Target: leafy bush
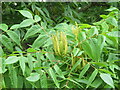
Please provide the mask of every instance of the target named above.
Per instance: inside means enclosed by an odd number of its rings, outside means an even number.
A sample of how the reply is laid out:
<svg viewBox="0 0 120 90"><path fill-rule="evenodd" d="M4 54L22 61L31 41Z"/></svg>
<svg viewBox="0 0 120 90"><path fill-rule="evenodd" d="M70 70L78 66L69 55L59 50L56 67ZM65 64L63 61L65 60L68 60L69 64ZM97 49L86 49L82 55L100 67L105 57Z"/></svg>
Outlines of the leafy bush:
<svg viewBox="0 0 120 90"><path fill-rule="evenodd" d="M120 88L119 84L120 74L120 59L118 58L119 54L118 47L118 39L120 36L117 34L119 33L118 28L118 18L119 10L113 6L105 11L111 12L107 15L100 15L101 20L92 24L78 23L79 22L74 23L70 22L69 24L65 22L60 23L55 25L56 26L52 25L52 20L50 19L46 8L43 13L40 8L36 7L39 12L42 16L38 14L34 14L29 10L17 10L25 19L21 23L12 25L11 27L5 24L0 24L0 29L2 29L3 33L0 37L2 45L0 48L1 52L0 54L2 62L2 68L0 68L0 73L4 74L3 75L2 86L4 88L82 88L80 89L89 88Z"/></svg>

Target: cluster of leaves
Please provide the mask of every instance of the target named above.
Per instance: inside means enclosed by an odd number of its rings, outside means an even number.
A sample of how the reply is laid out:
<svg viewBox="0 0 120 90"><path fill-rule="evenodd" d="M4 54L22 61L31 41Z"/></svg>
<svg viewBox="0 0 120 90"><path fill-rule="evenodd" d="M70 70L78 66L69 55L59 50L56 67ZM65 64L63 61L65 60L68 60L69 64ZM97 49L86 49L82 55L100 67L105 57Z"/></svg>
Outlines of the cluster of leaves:
<svg viewBox="0 0 120 90"><path fill-rule="evenodd" d="M118 28L118 18L119 10L114 7L110 7L112 8L105 10L110 12L108 15L100 15L101 20L92 24L82 24L77 22L75 23L70 22L69 24L66 22L61 23L54 26L52 24L53 20L49 18L49 13L46 8L42 10L38 7L34 7L34 4L32 4L32 9L37 13L33 14L31 10L17 10L25 19L21 23L12 25L11 27L5 24L0 24L0 29L4 30L0 38L0 42L3 44L0 47L0 60L2 60L2 67L0 67L0 71L3 75L2 86L4 88L82 88L80 89L89 88L120 88L118 84L120 83L119 78L120 80L120 59L118 58L119 54L118 47L118 39L120 36L117 34L119 33ZM65 15L68 16L69 14Z"/></svg>
<svg viewBox="0 0 120 90"><path fill-rule="evenodd" d="M82 22L87 23L92 23L96 21L100 20L99 14L107 14L107 12L104 12L104 10L110 7L110 3L102 2L101 3L95 2L64 2L53 2L55 3L49 2L45 3L43 2L39 3L33 2L28 2L30 3L24 2L16 3L10 2L12 3L3 2L2 5L2 15L5 16L1 18L3 18L3 22L11 26L12 25L15 23L20 23L24 18L20 14L15 11L18 10L27 10L31 12L33 14L39 15L40 16L48 22L53 24L51 25L55 25L64 21L64 22L68 22L73 23L76 21L78 23ZM116 7L117 3L112 3L114 7L115 5ZM12 18L12 22L11 20ZM98 12L95 12L96 11ZM87 18L84 18L85 17Z"/></svg>

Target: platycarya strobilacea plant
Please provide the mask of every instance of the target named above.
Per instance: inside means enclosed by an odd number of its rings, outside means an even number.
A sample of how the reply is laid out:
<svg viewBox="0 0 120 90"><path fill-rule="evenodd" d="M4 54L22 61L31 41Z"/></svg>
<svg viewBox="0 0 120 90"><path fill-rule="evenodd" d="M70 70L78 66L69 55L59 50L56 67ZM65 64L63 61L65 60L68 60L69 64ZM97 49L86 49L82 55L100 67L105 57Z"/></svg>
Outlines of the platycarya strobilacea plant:
<svg viewBox="0 0 120 90"><path fill-rule="evenodd" d="M119 82L120 84L120 60L118 57L118 38L120 37L118 34L118 25L117 21L118 19L117 15L118 13L118 9L114 7L107 10L111 13L107 15L100 15L103 19L98 22L89 24L84 24L78 23L80 24L67 23L62 19L58 17L55 21L63 21L55 26L51 25L52 24L51 20L49 16L49 11L44 7L40 7L40 8L33 3L32 9L34 9L33 11L27 10L18 10L26 19L21 22L10 27L5 24L0 24L0 29L4 32L0 36L0 42L3 46L0 46L0 63L2 60L2 69L0 66L0 74L3 74L2 84L2 88L58 88L62 89L67 88L78 88L82 90L89 88L112 88L119 89L120 87ZM35 15L33 14L36 9L41 14ZM70 11L69 6L68 4L66 11ZM66 13L67 17L70 15ZM69 16L74 20L76 19ZM78 16L80 16L79 14L78 12Z"/></svg>

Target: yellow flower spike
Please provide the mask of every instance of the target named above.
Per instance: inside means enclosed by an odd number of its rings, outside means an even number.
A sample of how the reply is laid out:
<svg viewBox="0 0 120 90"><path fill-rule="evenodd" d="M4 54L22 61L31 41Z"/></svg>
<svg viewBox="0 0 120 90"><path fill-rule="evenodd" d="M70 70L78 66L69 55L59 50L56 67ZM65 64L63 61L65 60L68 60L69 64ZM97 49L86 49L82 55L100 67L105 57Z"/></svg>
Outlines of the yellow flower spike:
<svg viewBox="0 0 120 90"><path fill-rule="evenodd" d="M52 39L54 50L57 55L57 52L58 54L57 49L55 42L55 35L52 35Z"/></svg>
<svg viewBox="0 0 120 90"><path fill-rule="evenodd" d="M75 39L78 40L78 35L80 31L79 32L79 28L77 24L74 28L74 25L72 28L72 32L75 36Z"/></svg>
<svg viewBox="0 0 120 90"><path fill-rule="evenodd" d="M63 37L64 39L62 32L60 32L60 50L62 55L64 52L64 46Z"/></svg>
<svg viewBox="0 0 120 90"><path fill-rule="evenodd" d="M68 48L67 43L67 39L66 35L62 32L58 33L57 31L56 35L52 35L52 39L54 50L56 54L62 56L60 55L64 55L67 54L67 50Z"/></svg>
<svg viewBox="0 0 120 90"><path fill-rule="evenodd" d="M52 35L52 38L54 50L56 54L60 54L59 47L59 42L57 36L58 35Z"/></svg>
<svg viewBox="0 0 120 90"><path fill-rule="evenodd" d="M67 54L68 47L67 42L67 38L65 34L63 39L64 39L65 48L65 52L64 50L65 54Z"/></svg>
<svg viewBox="0 0 120 90"><path fill-rule="evenodd" d="M55 37L56 49L59 55L60 55L60 52L59 41L57 34Z"/></svg>

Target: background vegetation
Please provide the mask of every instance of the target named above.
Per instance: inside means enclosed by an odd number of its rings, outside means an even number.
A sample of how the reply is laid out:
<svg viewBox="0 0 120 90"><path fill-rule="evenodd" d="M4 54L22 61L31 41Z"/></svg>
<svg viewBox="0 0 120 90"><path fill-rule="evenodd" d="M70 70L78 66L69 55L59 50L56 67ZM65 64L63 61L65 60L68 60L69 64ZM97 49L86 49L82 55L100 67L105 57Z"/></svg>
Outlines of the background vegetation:
<svg viewBox="0 0 120 90"><path fill-rule="evenodd" d="M114 88L119 89L120 79L120 60L119 55L120 53L118 48L119 46L118 41L119 37L119 29L118 24L119 16L118 18L119 12L119 7L117 7L120 3L116 2L82 2L55 2L57 3L50 2L42 3L35 2L31 2L27 3L23 2L15 3L17 2L2 2L2 22L0 25L0 29L3 31L0 35L0 40L1 44L0 49L0 57L2 61L2 68L0 68L0 71L3 75L2 88L78 88L82 89L93 88Z"/></svg>

